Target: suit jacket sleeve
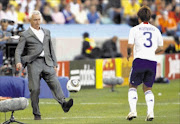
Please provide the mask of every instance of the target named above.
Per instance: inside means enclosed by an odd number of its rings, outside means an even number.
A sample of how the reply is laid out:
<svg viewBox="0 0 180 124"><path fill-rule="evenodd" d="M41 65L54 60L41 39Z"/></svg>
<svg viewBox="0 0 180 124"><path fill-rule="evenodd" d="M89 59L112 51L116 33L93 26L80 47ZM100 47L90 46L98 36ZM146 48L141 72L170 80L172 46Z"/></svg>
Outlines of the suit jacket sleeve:
<svg viewBox="0 0 180 124"><path fill-rule="evenodd" d="M58 67L57 66L57 61L56 57L52 43L51 38L50 32L49 30L50 42L50 49L53 61L54 66Z"/></svg>
<svg viewBox="0 0 180 124"><path fill-rule="evenodd" d="M23 52L25 47L26 41L25 37L22 35L21 34L19 41L19 42L16 48L15 53L15 64L19 63L23 63L21 61L21 56Z"/></svg>

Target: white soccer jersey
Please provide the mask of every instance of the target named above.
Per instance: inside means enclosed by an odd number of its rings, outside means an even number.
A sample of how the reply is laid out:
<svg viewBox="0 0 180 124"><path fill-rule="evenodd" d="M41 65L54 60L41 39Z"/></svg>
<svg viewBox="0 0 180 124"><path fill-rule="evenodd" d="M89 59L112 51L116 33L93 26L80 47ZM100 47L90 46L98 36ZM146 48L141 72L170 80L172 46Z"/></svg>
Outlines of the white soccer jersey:
<svg viewBox="0 0 180 124"><path fill-rule="evenodd" d="M163 39L159 30L159 29L152 25L148 23L149 24L146 24L142 22L142 23L130 29L128 44L134 44L134 59L138 58L143 59L154 61L156 61L155 54L155 52L158 46L163 46Z"/></svg>

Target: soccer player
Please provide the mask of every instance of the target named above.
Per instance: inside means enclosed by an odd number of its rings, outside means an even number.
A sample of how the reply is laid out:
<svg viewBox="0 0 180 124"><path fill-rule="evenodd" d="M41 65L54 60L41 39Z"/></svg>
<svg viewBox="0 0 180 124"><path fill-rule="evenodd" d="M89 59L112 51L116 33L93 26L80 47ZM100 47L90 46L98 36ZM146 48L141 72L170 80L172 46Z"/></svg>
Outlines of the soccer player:
<svg viewBox="0 0 180 124"><path fill-rule="evenodd" d="M137 14L138 16L139 25L135 26L136 27L131 28L129 36L128 45L127 49L128 55L127 60L129 60L130 55L131 57L132 49L133 49L134 54L134 58L132 68L130 75L130 79L128 97L129 104L130 108L130 112L127 117L126 119L128 120L132 120L132 119L137 117L136 105L138 99L137 88L142 82L143 84L143 90L145 95L145 99L147 104L147 114L146 121L152 121L154 118L154 96L152 91L152 87L155 79L157 62L156 61L155 55L163 50L163 40L160 31L154 26L149 23L149 21L151 17L151 11L148 6L145 6L141 7Z"/></svg>

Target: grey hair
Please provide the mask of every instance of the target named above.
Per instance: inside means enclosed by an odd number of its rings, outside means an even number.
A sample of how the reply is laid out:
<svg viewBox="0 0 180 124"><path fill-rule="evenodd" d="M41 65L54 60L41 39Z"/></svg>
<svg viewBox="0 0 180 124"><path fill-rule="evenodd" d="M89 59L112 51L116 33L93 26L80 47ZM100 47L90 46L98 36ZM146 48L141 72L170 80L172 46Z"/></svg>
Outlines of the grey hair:
<svg viewBox="0 0 180 124"><path fill-rule="evenodd" d="M37 10L32 10L34 11L30 12L29 17L30 20L32 17L32 15L40 15L41 19L41 22L43 20L41 12Z"/></svg>

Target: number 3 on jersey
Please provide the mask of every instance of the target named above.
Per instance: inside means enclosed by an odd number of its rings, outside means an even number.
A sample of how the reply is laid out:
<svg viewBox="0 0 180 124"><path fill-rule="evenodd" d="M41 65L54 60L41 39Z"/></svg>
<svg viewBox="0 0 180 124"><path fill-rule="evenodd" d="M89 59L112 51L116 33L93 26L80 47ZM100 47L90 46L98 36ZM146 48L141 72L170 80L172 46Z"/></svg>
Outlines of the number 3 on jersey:
<svg viewBox="0 0 180 124"><path fill-rule="evenodd" d="M151 47L152 45L152 40L151 42L152 34L151 32L144 32L143 35L146 35L149 36L145 39L149 42L148 46L145 42L144 45L146 47Z"/></svg>

